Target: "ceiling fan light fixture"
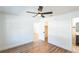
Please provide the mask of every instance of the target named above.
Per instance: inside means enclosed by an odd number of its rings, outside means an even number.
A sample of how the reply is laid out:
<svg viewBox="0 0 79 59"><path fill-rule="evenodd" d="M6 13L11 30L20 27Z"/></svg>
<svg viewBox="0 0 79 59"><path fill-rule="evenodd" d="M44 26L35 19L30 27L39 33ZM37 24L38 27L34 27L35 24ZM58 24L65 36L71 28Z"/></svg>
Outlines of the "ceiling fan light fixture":
<svg viewBox="0 0 79 59"><path fill-rule="evenodd" d="M27 13L37 14L34 16L33 17L39 16L43 18L46 17L43 15L52 14L54 13L52 11L46 12L42 12L43 8L43 6L39 6L38 8L38 12L33 12L27 11Z"/></svg>
<svg viewBox="0 0 79 59"><path fill-rule="evenodd" d="M38 16L41 16L41 14L38 14Z"/></svg>

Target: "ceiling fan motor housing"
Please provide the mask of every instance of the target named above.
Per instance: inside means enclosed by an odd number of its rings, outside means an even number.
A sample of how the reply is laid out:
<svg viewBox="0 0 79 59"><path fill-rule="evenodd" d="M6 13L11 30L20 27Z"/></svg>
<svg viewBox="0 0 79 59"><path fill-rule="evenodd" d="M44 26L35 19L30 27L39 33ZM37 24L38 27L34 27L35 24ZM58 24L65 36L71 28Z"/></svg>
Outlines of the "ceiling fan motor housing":
<svg viewBox="0 0 79 59"><path fill-rule="evenodd" d="M39 6L38 11L42 12L43 8L43 6Z"/></svg>

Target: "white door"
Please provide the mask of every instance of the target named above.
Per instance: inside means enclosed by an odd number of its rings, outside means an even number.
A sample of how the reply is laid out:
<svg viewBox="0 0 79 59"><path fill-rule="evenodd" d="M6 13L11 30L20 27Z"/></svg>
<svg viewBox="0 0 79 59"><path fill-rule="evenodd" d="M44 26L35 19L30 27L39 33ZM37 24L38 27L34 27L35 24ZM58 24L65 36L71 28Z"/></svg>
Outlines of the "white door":
<svg viewBox="0 0 79 59"><path fill-rule="evenodd" d="M44 27L44 20L42 19L40 20L43 20L39 22L39 38L40 40L44 40L45 39L45 35L44 30L45 30Z"/></svg>
<svg viewBox="0 0 79 59"><path fill-rule="evenodd" d="M34 32L38 34L38 35L37 39L44 40L45 39L44 26L44 19L42 18L37 18L34 24Z"/></svg>

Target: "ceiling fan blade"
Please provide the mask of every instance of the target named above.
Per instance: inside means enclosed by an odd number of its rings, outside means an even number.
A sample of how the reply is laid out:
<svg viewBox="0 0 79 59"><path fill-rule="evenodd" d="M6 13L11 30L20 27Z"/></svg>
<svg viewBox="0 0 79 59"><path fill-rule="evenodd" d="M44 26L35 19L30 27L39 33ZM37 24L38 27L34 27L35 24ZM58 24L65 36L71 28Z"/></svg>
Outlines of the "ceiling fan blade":
<svg viewBox="0 0 79 59"><path fill-rule="evenodd" d="M34 12L26 11L28 13L37 14L39 13Z"/></svg>
<svg viewBox="0 0 79 59"><path fill-rule="evenodd" d="M34 15L36 16L32 16L35 17L39 14Z"/></svg>
<svg viewBox="0 0 79 59"><path fill-rule="evenodd" d="M39 6L38 11L42 12L43 8L43 6Z"/></svg>
<svg viewBox="0 0 79 59"><path fill-rule="evenodd" d="M53 14L53 12L43 12L45 13L40 13L43 14Z"/></svg>
<svg viewBox="0 0 79 59"><path fill-rule="evenodd" d="M46 18L45 17L42 13L41 16L42 18Z"/></svg>

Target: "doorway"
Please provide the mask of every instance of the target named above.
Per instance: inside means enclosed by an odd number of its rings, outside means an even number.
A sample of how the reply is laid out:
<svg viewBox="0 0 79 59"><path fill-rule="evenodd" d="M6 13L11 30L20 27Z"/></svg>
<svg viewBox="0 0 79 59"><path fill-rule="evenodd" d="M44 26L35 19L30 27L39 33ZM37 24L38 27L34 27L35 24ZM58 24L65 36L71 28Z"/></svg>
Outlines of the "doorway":
<svg viewBox="0 0 79 59"><path fill-rule="evenodd" d="M36 41L36 42L40 40L44 41L44 42L48 43L48 19L39 17L37 17L35 18L34 27L34 40L32 41Z"/></svg>
<svg viewBox="0 0 79 59"><path fill-rule="evenodd" d="M73 18L72 21L72 51L75 52L79 52L79 17L75 18Z"/></svg>

